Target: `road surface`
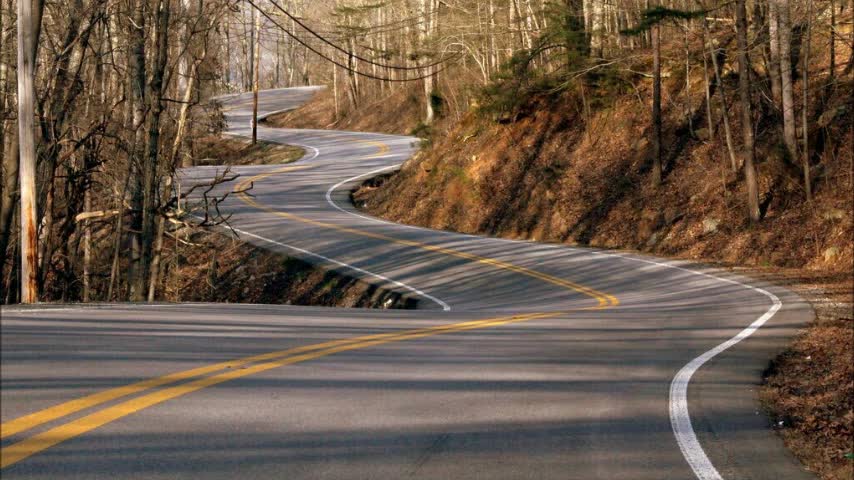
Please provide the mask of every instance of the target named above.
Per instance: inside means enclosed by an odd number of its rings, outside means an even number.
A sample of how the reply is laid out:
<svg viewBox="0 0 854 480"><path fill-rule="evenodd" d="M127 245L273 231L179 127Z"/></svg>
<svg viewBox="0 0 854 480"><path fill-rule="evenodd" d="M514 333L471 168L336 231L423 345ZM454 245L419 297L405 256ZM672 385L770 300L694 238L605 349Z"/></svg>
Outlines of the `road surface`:
<svg viewBox="0 0 854 480"><path fill-rule="evenodd" d="M773 433L755 398L765 365L813 315L807 303L784 289L697 266L639 255L463 235L392 224L359 214L349 202L348 191L365 178L396 168L416 150L413 138L365 133L259 128L260 139L304 146L307 156L290 166L239 166L241 186L252 186L251 195L234 194L221 206L246 241L341 271L417 299L419 309L408 311L221 304L50 306L2 309L2 475L4 479L270 478L343 479L811 479ZM267 113L295 107L311 96L311 88L263 91L260 110ZM224 98L230 134L247 135L251 108L248 95ZM185 172L185 183L212 178L217 167L198 167Z"/></svg>

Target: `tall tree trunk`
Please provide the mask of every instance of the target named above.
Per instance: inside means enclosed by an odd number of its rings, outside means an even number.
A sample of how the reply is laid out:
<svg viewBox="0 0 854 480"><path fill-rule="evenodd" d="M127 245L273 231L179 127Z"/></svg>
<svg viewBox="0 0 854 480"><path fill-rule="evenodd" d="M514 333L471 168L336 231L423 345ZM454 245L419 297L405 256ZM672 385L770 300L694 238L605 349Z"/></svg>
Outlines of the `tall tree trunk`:
<svg viewBox="0 0 854 480"><path fill-rule="evenodd" d="M782 99L783 131L784 141L791 160L797 162L798 156L796 135L795 112L793 90L793 80L791 46L791 32L790 9L788 0L771 0L777 3L779 18L778 34L779 38L780 50L781 94Z"/></svg>
<svg viewBox="0 0 854 480"><path fill-rule="evenodd" d="M259 74L260 76L260 51L261 47L260 30L260 16L257 11L253 8L253 39L252 50L253 64L254 68L252 72L253 109L251 141L254 146L257 142L258 116Z"/></svg>
<svg viewBox="0 0 854 480"><path fill-rule="evenodd" d="M749 219L753 222L759 221L760 217L757 176L754 164L754 139L750 84L750 73L751 67L749 62L747 33L748 29L745 0L736 0L736 20L738 55L739 92L742 100L742 127L744 144L743 151L745 178L747 190L747 202Z"/></svg>
<svg viewBox="0 0 854 480"><path fill-rule="evenodd" d="M90 302L91 282L91 254L92 232L90 220L86 219L83 226L84 230L83 239L83 281L82 302ZM92 210L91 203L91 188L87 186L84 195L84 208L87 213Z"/></svg>
<svg viewBox="0 0 854 480"><path fill-rule="evenodd" d="M714 72L716 89L718 91L721 101L721 107L722 119L724 126L725 139L730 160L732 172L736 172L739 166L732 136L728 111L728 103L726 97L726 93L720 75L720 70L718 62L718 52L713 46L709 35L708 22L704 17L703 24L704 43L708 45L710 55Z"/></svg>
<svg viewBox="0 0 854 480"><path fill-rule="evenodd" d="M803 146L802 159L804 182L805 194L807 202L812 202L812 187L810 171L810 161L808 135L809 130L808 119L808 102L809 80L809 63L812 23L811 12L812 14L812 4L811 0L807 0L808 5L807 12L807 28L805 37L802 43L803 47L802 84L803 105L802 106L802 136Z"/></svg>
<svg viewBox="0 0 854 480"><path fill-rule="evenodd" d="M432 67L428 67L425 73L425 77L423 82L426 105L426 111L424 123L429 125L433 122L435 114L432 100L433 92L433 71ZM432 31L433 14L432 9L432 0L421 0L422 15L421 42L421 48L425 50L430 35Z"/></svg>
<svg viewBox="0 0 854 480"><path fill-rule="evenodd" d="M230 91L232 80L232 58L231 60L232 52L231 47L230 32L231 26L230 18L227 16L225 19L225 36L226 50L225 57L226 55L225 63L226 61L225 72L225 80L226 86Z"/></svg>
<svg viewBox="0 0 854 480"><path fill-rule="evenodd" d="M37 267L38 235L36 221L36 162L34 104L34 67L35 31L33 19L33 2L18 0L18 73L18 113L20 161L19 167L20 185L21 238L20 242L21 256L21 303L34 303L38 301L37 280L38 276Z"/></svg>
<svg viewBox="0 0 854 480"><path fill-rule="evenodd" d="M656 24L652 28L653 58L653 91L652 122L653 126L652 137L653 156L652 161L652 182L653 186L659 186L662 180L662 158L661 150L662 130L661 107L661 70L660 47L660 26Z"/></svg>
<svg viewBox="0 0 854 480"><path fill-rule="evenodd" d="M591 11L590 18L590 47L592 56L602 59L603 53L604 30L603 23L603 0L590 0Z"/></svg>
<svg viewBox="0 0 854 480"><path fill-rule="evenodd" d="M10 149L4 157L3 173L4 171L2 199L0 197L0 257L2 260L0 267L5 266L7 259L7 251L12 232L14 214L18 205L19 156L18 139L18 132L14 131L12 134ZM9 284L5 288L12 288Z"/></svg>
<svg viewBox="0 0 854 480"><path fill-rule="evenodd" d="M713 118L713 107L711 99L711 84L708 72L708 67L707 52L705 46L705 33L704 31L703 41L704 41L702 58L703 60L703 70L704 94L706 105L707 121L709 133L709 140L714 139L716 130Z"/></svg>
<svg viewBox="0 0 854 480"><path fill-rule="evenodd" d="M773 101L776 109L782 111L780 60L779 25L779 10L777 0L771 0L768 2L769 36L769 50L770 54L769 63L769 75Z"/></svg>
<svg viewBox="0 0 854 480"><path fill-rule="evenodd" d="M836 12L836 5L835 0L830 0L830 32L829 55L829 85L832 85L834 80L836 67Z"/></svg>
<svg viewBox="0 0 854 480"><path fill-rule="evenodd" d="M116 200L118 214L116 220L113 239L113 252L111 266L111 271L108 286L107 294L105 300L112 301L114 297L114 291L117 290L119 279L119 268L124 226L124 222L125 200L127 196L131 180L131 175L135 170L133 166L129 166L127 175L121 192Z"/></svg>
<svg viewBox="0 0 854 480"><path fill-rule="evenodd" d="M161 115L164 109L163 96L163 87L164 75L168 57L168 30L171 7L168 0L158 0L157 5L157 11L154 36L157 48L154 59L151 80L149 84L150 109L149 122L147 126L148 142L143 173L143 220L141 240L141 272L137 279L139 295L143 295L147 288L147 282L153 257L154 240L159 196L157 195L158 179L161 173L160 168L159 156Z"/></svg>
<svg viewBox="0 0 854 480"><path fill-rule="evenodd" d="M130 23L130 33L131 97L133 105L132 122L134 137L130 162L130 184L132 217L130 224L130 245L131 255L128 275L129 297L131 301L143 301L144 269L141 263L141 239L140 234L143 223L143 199L140 178L145 174L141 170L144 155L143 144L145 138L143 125L147 108L146 103L146 92L145 11L146 0L136 0L133 19Z"/></svg>

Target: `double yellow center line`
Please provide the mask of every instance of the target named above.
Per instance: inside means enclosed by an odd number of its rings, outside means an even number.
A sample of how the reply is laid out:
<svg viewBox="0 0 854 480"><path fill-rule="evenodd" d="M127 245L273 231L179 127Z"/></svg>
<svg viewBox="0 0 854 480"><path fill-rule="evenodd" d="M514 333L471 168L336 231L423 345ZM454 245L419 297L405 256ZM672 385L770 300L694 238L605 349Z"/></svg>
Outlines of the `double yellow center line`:
<svg viewBox="0 0 854 480"><path fill-rule="evenodd" d="M237 184L235 191L243 202L258 209L286 219L354 235L381 240L385 242L412 247L427 251L439 253L510 271L568 289L592 298L597 302L597 308L603 309L619 305L619 301L615 296L581 285L577 283L510 263L449 248L403 239L392 237L378 233L366 231L312 219L291 213L280 211L258 202L245 191L256 182L275 175L301 169L310 168L309 166L288 166L283 168L253 176Z"/></svg>
<svg viewBox="0 0 854 480"><path fill-rule="evenodd" d="M287 365L298 363L341 352L431 336L558 316L565 312L547 312L526 314L479 320L331 341L251 356L174 373L111 389L67 402L0 424L0 438L4 439L88 409L135 395L136 397L114 404L29 437L0 449L0 468L5 468L53 446L141 410L210 386ZM573 282L505 262L456 250L354 229L278 211L257 202L244 191L252 183L277 174L309 167L305 166L288 166L271 172L254 176L238 184L235 190L244 202L254 207L285 218L325 228L452 256L514 272L581 293L595 300L597 304L586 309L600 309L618 305L618 300L613 296ZM382 143L361 141L380 147L375 157L388 153L388 146Z"/></svg>
<svg viewBox="0 0 854 480"><path fill-rule="evenodd" d="M5 438L38 426L105 403L159 387L168 387L118 403L32 436L3 448L0 452L0 468L5 468L60 443L83 434L138 411L214 385L284 366L298 363L346 351L366 348L393 342L406 341L431 336L558 316L560 312L548 312L519 315L451 324L338 340L257 355L180 372L116 388L64 403L2 424L2 437Z"/></svg>

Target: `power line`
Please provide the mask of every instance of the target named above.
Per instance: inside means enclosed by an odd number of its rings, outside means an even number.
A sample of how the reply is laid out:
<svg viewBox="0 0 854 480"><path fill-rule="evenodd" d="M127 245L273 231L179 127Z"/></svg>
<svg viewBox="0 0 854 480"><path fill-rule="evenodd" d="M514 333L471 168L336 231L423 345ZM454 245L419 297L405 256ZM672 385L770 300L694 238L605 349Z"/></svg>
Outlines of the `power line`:
<svg viewBox="0 0 854 480"><path fill-rule="evenodd" d="M269 20L297 42L320 57L347 71L364 77L382 81L395 82L407 82L421 80L432 77L445 70L447 66L429 74L411 78L399 79L378 76L356 70L340 63L334 59L327 56L302 40L283 26L275 19L262 9L252 0L245 0ZM380 64L374 65L390 68Z"/></svg>
<svg viewBox="0 0 854 480"><path fill-rule="evenodd" d="M325 43L337 50L361 61L366 63L385 68L408 71L411 70L419 70L432 67L444 63L446 59L439 60L431 64L413 67L409 67L393 65L382 64L360 56L353 52L349 52L316 32L286 10L274 0L268 0L272 5L301 27ZM256 5L250 1L254 6Z"/></svg>

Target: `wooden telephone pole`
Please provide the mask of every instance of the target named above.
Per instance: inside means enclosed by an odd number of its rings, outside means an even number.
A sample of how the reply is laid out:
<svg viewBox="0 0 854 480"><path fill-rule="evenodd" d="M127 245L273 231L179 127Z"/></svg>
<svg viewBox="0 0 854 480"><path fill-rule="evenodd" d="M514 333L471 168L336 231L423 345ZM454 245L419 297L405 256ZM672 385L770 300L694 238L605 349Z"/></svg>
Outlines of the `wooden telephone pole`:
<svg viewBox="0 0 854 480"><path fill-rule="evenodd" d="M260 28L261 16L257 11L257 9L253 8L253 23L254 41L252 46L254 62L252 75L253 75L252 85L253 91L253 107L252 130L252 143L254 146L257 142L258 112L259 78L260 65Z"/></svg>
<svg viewBox="0 0 854 480"><path fill-rule="evenodd" d="M35 37L32 0L19 0L17 5L18 13L17 23L18 59L17 80L18 84L18 111L20 162L19 172L20 185L21 239L20 245L21 257L21 302L25 304L38 302L37 279L37 263L38 235L36 223L36 154L34 136L34 59Z"/></svg>

